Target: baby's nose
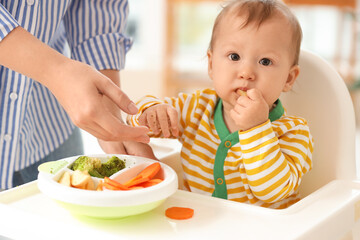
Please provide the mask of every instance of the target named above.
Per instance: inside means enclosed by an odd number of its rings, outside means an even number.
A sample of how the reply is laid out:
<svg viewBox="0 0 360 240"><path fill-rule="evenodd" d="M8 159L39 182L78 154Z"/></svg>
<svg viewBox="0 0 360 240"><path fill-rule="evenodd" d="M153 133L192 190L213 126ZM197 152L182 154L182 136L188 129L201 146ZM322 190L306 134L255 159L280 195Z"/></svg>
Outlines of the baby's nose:
<svg viewBox="0 0 360 240"><path fill-rule="evenodd" d="M255 79L255 75L253 67L249 64L243 64L239 69L239 78L249 80L253 80Z"/></svg>

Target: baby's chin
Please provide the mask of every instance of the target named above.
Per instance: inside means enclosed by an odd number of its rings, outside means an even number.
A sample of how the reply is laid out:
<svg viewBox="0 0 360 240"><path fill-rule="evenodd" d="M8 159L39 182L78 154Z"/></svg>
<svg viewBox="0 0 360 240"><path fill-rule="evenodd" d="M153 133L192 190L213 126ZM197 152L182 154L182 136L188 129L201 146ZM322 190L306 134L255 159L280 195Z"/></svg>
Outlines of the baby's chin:
<svg viewBox="0 0 360 240"><path fill-rule="evenodd" d="M224 99L222 99L223 109L223 111L229 111L234 108L237 103L237 99L231 99L230 102L228 100Z"/></svg>

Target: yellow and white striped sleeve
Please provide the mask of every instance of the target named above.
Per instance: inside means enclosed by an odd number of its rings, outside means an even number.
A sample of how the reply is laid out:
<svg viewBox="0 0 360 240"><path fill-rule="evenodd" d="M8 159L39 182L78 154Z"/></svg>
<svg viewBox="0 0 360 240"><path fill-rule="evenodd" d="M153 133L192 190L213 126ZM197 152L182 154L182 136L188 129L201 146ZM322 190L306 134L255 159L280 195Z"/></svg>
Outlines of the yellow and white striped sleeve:
<svg viewBox="0 0 360 240"><path fill-rule="evenodd" d="M292 195L296 191L300 184L303 175L312 168L312 163L313 141L307 124L304 119L296 117L287 117L274 121L272 125L269 120L263 124L244 132L239 132L239 138L242 150L245 169L251 190L255 197L265 202L270 203L277 202Z"/></svg>
<svg viewBox="0 0 360 240"><path fill-rule="evenodd" d="M137 102L136 105L137 106L139 110L137 114L133 115L127 115L127 123L130 125L135 126L139 126L139 118L143 112L151 106L163 103L164 102L154 96L150 95L146 95Z"/></svg>

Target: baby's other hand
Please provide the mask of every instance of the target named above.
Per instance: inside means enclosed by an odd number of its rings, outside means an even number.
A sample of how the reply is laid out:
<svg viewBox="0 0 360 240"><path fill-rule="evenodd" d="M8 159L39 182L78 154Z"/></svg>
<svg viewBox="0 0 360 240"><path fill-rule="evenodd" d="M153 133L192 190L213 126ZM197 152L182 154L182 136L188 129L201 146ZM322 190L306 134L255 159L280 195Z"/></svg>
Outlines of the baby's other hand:
<svg viewBox="0 0 360 240"><path fill-rule="evenodd" d="M230 111L230 115L240 129L244 131L254 127L263 123L268 119L269 111L269 107L267 103L258 89L251 89L247 91L247 96L240 96L237 100L237 102L233 109Z"/></svg>
<svg viewBox="0 0 360 240"><path fill-rule="evenodd" d="M139 118L140 125L147 126L152 130L154 134L158 135L162 131L164 137L168 138L172 136L176 137L179 135L178 118L178 113L176 109L170 105L166 104L159 104L152 106L145 110Z"/></svg>

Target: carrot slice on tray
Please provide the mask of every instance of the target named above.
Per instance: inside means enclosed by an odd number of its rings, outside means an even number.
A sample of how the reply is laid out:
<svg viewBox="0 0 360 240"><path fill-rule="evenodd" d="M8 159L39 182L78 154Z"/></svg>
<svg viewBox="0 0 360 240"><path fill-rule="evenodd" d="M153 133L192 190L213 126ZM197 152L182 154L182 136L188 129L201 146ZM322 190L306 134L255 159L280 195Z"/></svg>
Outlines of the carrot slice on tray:
<svg viewBox="0 0 360 240"><path fill-rule="evenodd" d="M183 220L188 219L192 217L194 213L194 210L190 208L178 207L171 207L167 209L166 208L165 214L167 217L172 219L179 220Z"/></svg>

